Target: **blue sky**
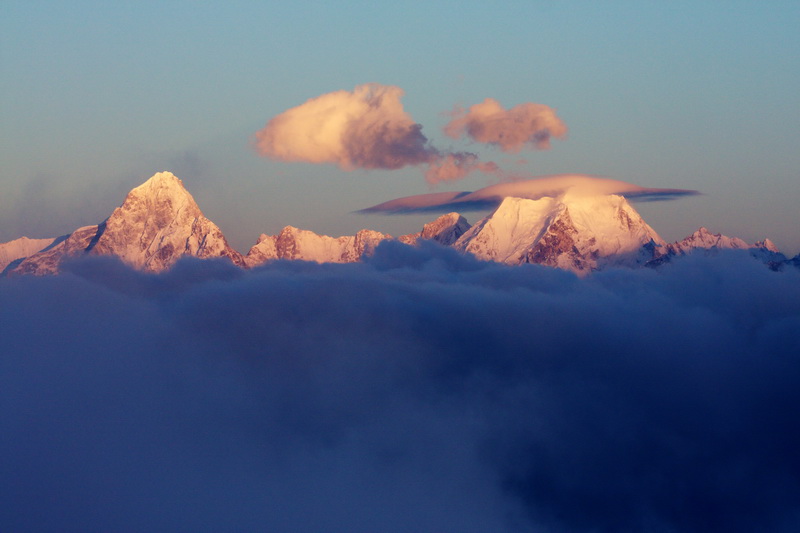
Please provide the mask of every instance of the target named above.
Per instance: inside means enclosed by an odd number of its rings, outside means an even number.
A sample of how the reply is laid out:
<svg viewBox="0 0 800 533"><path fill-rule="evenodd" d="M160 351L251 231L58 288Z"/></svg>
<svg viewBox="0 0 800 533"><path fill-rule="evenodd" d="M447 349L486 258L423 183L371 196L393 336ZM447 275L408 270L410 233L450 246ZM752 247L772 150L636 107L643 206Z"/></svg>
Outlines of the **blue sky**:
<svg viewBox="0 0 800 533"><path fill-rule="evenodd" d="M250 145L253 134L274 116L313 97L370 82L402 87L404 108L438 147L475 151L484 159L511 166L521 155L528 163L517 167L531 174L584 173L607 176L644 186L697 189L701 196L635 206L666 240L680 239L700 226L751 241L770 236L788 254L800 251L797 206L800 202L800 152L796 147L800 125L800 2L408 2L389 5L367 2L295 2L21 2L6 0L0 7L0 139L0 243L20 236L49 237L102 221L122 201L126 192L159 170L170 170L180 176L207 216L217 223L235 247L244 253L261 233L274 233L289 224L333 235L352 233L365 226L395 234L414 231L431 216L363 216L351 212L397 197L430 192L421 168L346 172L332 165L277 162L257 155ZM447 138L441 130L453 105L469 106L490 97L509 107L529 101L554 107L569 129L567 140L554 140L552 149L510 156L490 147ZM435 190L474 190L491 183L478 173L460 182L441 185Z"/></svg>

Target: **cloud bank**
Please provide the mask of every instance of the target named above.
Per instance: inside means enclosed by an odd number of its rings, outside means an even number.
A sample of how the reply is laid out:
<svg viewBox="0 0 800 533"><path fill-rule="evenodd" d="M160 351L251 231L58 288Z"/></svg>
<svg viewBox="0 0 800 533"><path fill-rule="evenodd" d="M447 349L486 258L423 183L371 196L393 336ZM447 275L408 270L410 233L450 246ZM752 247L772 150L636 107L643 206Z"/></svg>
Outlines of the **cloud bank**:
<svg viewBox="0 0 800 533"><path fill-rule="evenodd" d="M431 145L423 133L421 128L403 108L401 101L404 91L398 87L371 83L357 86L353 91L336 91L313 98L272 118L263 129L256 133L255 147L261 155L284 161L301 161L315 163L334 163L344 170L365 169L397 169L412 165L429 165L424 177L430 183L460 179L473 171L496 172L496 164L480 162L475 154L468 152L441 151Z"/></svg>
<svg viewBox="0 0 800 533"><path fill-rule="evenodd" d="M483 102L473 105L466 111L457 108L453 113L454 117L444 128L445 133L456 140L465 135L476 141L497 146L504 152L517 153L524 147L540 149L549 149L551 137L562 139L566 137L567 128L563 121L558 117L553 109L546 105L533 103L524 103L506 110L495 99L487 98Z"/></svg>
<svg viewBox="0 0 800 533"><path fill-rule="evenodd" d="M681 189L646 188L619 180L579 174L565 174L561 175L542 176L534 179L512 181L488 186L473 192L465 191L434 193L404 197L388 201L359 211L363 213L381 213L400 214L433 211L457 210L463 212L489 209L497 206L507 197L534 199L558 196L568 192L572 194L593 195L617 194L640 201L653 201L675 199L683 196L699 194L697 191Z"/></svg>
<svg viewBox="0 0 800 533"><path fill-rule="evenodd" d="M772 272L744 254L688 257L657 271L605 271L585 279L541 266L510 267L477 261L429 243L415 248L387 241L367 264L325 265L280 261L246 273L223 262L184 260L162 277L133 272L111 257L76 260L61 277L0 279L0 526L1 530L210 531L230 530L295 531L796 531L800 525L800 430L800 271Z"/></svg>

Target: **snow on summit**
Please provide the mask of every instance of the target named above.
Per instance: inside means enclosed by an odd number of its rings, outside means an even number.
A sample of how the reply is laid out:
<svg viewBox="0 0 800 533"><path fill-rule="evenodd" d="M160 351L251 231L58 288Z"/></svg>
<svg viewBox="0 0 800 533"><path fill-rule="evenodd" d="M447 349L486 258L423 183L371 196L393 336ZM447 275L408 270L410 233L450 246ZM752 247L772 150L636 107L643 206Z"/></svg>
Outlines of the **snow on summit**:
<svg viewBox="0 0 800 533"><path fill-rule="evenodd" d="M614 195L593 196L566 193L557 197L544 197L536 200L507 197L493 213L477 223L455 243L456 248L473 254L480 259L497 261L513 265L525 263L543 264L582 273L608 266L634 266L643 264L655 257L657 249L665 245L664 241L641 217L622 196Z"/></svg>
<svg viewBox="0 0 800 533"><path fill-rule="evenodd" d="M10 272L40 275L56 273L64 259L84 254L103 255L114 255L130 266L144 271L160 272L168 268L181 256L193 256L201 258L226 257L236 264L243 265L242 256L230 247L220 229L205 217L181 181L170 172L160 172L129 192L124 201L106 220L95 226L89 226L76 230L57 244L28 257Z"/></svg>
<svg viewBox="0 0 800 533"><path fill-rule="evenodd" d="M103 255L116 255L129 265L147 271L162 271L169 267L181 256L189 255L201 258L210 257L227 257L237 264L242 264L242 257L229 246L222 232L215 224L205 217L190 194L184 187L182 181L170 172L159 172L144 183L130 191L122 205L116 209L104 224L104 228L92 249L93 253Z"/></svg>

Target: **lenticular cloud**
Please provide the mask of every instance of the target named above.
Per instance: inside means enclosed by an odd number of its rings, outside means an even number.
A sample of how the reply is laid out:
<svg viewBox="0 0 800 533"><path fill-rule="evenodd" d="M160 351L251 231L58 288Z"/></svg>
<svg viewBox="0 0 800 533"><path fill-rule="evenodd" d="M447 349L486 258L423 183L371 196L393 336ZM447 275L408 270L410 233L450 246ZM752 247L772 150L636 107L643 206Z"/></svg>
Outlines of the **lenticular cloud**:
<svg viewBox="0 0 800 533"><path fill-rule="evenodd" d="M674 199L679 197L698 194L697 191L682 189L647 188L618 180L596 176L576 174L563 174L546 176L491 185L475 191L463 191L443 193L431 193L398 198L361 210L360 213L385 213L394 214L452 210L471 211L493 208L499 205L504 198L511 197L524 198L536 200L547 196L556 197L569 192L574 195L601 195L616 194L642 201L654 201Z"/></svg>
<svg viewBox="0 0 800 533"><path fill-rule="evenodd" d="M551 137L562 139L566 136L567 128L563 121L558 117L553 109L546 105L533 103L524 103L507 110L492 98L487 98L481 103L471 106L468 111L456 109L453 120L445 126L445 133L451 137L457 139L465 135L476 141L497 146L504 152L517 153L524 147L540 149L549 149Z"/></svg>
<svg viewBox="0 0 800 533"><path fill-rule="evenodd" d="M415 123L400 103L404 92L400 87L371 83L358 86L352 91L339 90L313 98L272 118L263 129L256 133L256 148L260 154L282 161L301 161L315 163L334 163L344 170L365 169L397 169L412 165L427 164L426 180L431 183L460 179L473 171L494 172L497 168L492 164L479 162L476 155L468 152L443 152L432 146L422 132L422 125Z"/></svg>
<svg viewBox="0 0 800 533"><path fill-rule="evenodd" d="M68 265L61 276L0 278L0 531L362 531L513 532L680 531L695 532L798 531L800 491L800 270L773 272L744 252L683 258L658 270L602 271L586 279L538 265L512 267L476 260L430 242L413 247L386 241L366 263L338 265L279 261L245 272L227 262L183 260L163 276L135 272L111 257L86 257Z"/></svg>

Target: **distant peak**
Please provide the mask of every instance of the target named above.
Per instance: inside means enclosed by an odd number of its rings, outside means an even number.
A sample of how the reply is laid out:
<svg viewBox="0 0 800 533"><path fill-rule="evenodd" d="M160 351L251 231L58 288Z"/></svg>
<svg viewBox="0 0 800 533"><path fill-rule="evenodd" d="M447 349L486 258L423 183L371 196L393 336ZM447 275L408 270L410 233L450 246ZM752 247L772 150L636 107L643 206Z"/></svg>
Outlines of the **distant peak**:
<svg viewBox="0 0 800 533"><path fill-rule="evenodd" d="M775 253L779 253L779 250L775 244L768 238L766 238L762 241L756 242L754 246L757 248L762 248Z"/></svg>

